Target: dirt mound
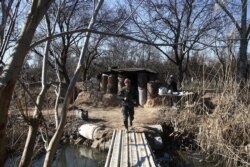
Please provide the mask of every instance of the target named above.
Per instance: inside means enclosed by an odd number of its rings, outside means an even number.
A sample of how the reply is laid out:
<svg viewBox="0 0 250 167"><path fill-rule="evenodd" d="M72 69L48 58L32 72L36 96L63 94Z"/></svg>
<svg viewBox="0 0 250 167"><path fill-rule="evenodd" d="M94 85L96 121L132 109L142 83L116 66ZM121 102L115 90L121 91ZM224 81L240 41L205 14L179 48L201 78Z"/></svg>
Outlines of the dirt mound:
<svg viewBox="0 0 250 167"><path fill-rule="evenodd" d="M145 107L151 107L158 106L162 105L162 98L161 97L157 97L153 99L148 99L145 105Z"/></svg>
<svg viewBox="0 0 250 167"><path fill-rule="evenodd" d="M74 106L78 106L82 104L92 104L93 102L91 98L91 93L89 92L83 91L79 93L74 103Z"/></svg>
<svg viewBox="0 0 250 167"><path fill-rule="evenodd" d="M111 94L106 94L96 91L83 91L81 92L80 92L75 101L73 105L74 106L86 105L96 106L100 106L105 107L109 106L113 107L118 106L120 105L120 101L117 97L117 95Z"/></svg>
<svg viewBox="0 0 250 167"><path fill-rule="evenodd" d="M103 99L103 106L109 106L114 107L119 106L121 102L117 97L117 95L111 94L104 94L102 101Z"/></svg>

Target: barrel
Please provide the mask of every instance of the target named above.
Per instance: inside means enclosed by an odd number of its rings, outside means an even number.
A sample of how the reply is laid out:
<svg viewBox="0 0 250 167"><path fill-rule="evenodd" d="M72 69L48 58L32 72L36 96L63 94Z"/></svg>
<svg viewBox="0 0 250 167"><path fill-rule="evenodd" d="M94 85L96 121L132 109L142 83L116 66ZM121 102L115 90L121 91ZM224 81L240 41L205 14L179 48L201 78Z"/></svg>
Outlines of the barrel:
<svg viewBox="0 0 250 167"><path fill-rule="evenodd" d="M121 91L124 86L125 86L124 81L124 77L120 76L118 76L118 93L119 95Z"/></svg>
<svg viewBox="0 0 250 167"><path fill-rule="evenodd" d="M146 103L147 99L147 91L148 90L144 89L139 88L138 90L139 98L139 103L140 105L144 105Z"/></svg>
<svg viewBox="0 0 250 167"><path fill-rule="evenodd" d="M108 76L107 74L102 74L101 82L101 86L100 86L102 91L105 93L107 90Z"/></svg>
<svg viewBox="0 0 250 167"><path fill-rule="evenodd" d="M148 90L147 95L148 99L152 99L156 97L157 97L158 93L159 85L159 83L154 81L151 81L147 83L147 92Z"/></svg>
<svg viewBox="0 0 250 167"><path fill-rule="evenodd" d="M117 94L118 84L118 80L116 75L109 75L108 77L107 92L108 93L113 94Z"/></svg>
<svg viewBox="0 0 250 167"><path fill-rule="evenodd" d="M140 72L137 74L138 80L138 87L142 89L146 89L147 87L147 80L148 82L147 73L145 72Z"/></svg>

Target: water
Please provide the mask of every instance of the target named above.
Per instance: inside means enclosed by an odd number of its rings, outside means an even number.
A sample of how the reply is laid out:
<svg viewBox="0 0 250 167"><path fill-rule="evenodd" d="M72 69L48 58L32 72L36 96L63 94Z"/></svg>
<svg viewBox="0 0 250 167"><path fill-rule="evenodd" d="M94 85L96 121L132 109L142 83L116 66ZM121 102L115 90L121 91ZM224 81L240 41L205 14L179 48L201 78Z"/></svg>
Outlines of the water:
<svg viewBox="0 0 250 167"><path fill-rule="evenodd" d="M217 164L217 166L215 162L212 162L204 161L202 156L199 152L185 151L176 151L173 153L171 153L171 155L166 152L158 154L156 154L156 160L158 163L160 167L214 167L215 165L218 167L226 167L225 165L221 164Z"/></svg>
<svg viewBox="0 0 250 167"><path fill-rule="evenodd" d="M52 167L102 167L105 165L106 155L107 157L107 152L101 152L95 149L88 148L84 146L75 146L67 145L69 146L64 146L58 153L56 158L53 163ZM33 161L32 167L42 167L43 165L44 160L44 156L43 156L38 159ZM13 167L18 166L19 159L15 158L14 160L8 160L5 165L5 167Z"/></svg>
<svg viewBox="0 0 250 167"><path fill-rule="evenodd" d="M107 157L107 152L101 152L95 149L92 149L85 146L77 146L67 145L58 151L56 158L51 166L56 167L102 167L105 165L106 155ZM159 164L160 167L214 167L215 165L215 164L202 161L202 155L196 152L182 151L177 151L173 154L169 154L166 152L158 153L158 155L155 151L156 160ZM13 158L15 159L8 160L5 165L4 167L17 167L19 162L20 158ZM43 156L33 162L32 167L42 167L43 165L44 160L44 156ZM225 165L217 165L219 167L225 167Z"/></svg>

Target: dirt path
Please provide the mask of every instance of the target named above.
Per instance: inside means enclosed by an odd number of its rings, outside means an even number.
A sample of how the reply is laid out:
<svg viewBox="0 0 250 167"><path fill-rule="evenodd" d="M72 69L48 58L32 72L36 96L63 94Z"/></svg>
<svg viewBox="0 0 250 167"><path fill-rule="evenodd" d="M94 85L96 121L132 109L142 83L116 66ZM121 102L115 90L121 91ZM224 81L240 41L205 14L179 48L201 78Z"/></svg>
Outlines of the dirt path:
<svg viewBox="0 0 250 167"><path fill-rule="evenodd" d="M101 124L99 125L103 124L109 127L116 128L122 128L123 126L122 116L121 109L120 107L111 107L103 108L87 107L89 112L89 121L94 123ZM134 116L135 118L133 122L133 127L142 126L146 124L157 124L159 123L161 119L161 115L159 111L159 108L153 107L155 108L149 108L135 107L135 114Z"/></svg>

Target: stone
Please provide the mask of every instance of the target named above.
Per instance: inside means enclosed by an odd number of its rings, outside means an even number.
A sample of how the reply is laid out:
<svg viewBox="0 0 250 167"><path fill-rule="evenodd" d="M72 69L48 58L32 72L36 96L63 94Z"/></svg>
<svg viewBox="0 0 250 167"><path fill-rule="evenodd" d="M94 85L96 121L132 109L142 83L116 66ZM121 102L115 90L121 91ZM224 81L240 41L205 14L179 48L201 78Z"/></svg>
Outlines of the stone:
<svg viewBox="0 0 250 167"><path fill-rule="evenodd" d="M159 136L157 136L153 138L153 148L158 150L163 149L164 145L163 144L162 138Z"/></svg>
<svg viewBox="0 0 250 167"><path fill-rule="evenodd" d="M98 148L100 144L100 140L94 140L91 146L91 148Z"/></svg>
<svg viewBox="0 0 250 167"><path fill-rule="evenodd" d="M88 111L84 109L77 109L73 111L75 113L73 114L77 116L76 117L81 119L84 120L88 120Z"/></svg>
<svg viewBox="0 0 250 167"><path fill-rule="evenodd" d="M78 138L74 141L74 145L76 145L83 144L84 140L85 139L78 137L80 138Z"/></svg>

